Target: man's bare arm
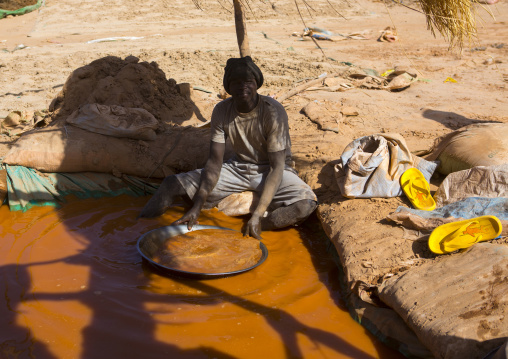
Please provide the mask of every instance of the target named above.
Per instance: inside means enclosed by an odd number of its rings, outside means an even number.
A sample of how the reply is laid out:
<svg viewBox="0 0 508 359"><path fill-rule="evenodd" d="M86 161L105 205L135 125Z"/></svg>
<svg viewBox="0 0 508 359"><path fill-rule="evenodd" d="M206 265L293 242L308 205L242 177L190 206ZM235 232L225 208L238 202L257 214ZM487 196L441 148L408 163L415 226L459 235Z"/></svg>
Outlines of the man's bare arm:
<svg viewBox="0 0 508 359"><path fill-rule="evenodd" d="M193 206L183 217L173 223L174 225L186 223L189 230L191 229L193 225L197 223L200 212L204 205L208 196L212 191L216 185L220 175L225 149L225 144L212 141L210 147L210 154L201 175L199 188L193 199Z"/></svg>
<svg viewBox="0 0 508 359"><path fill-rule="evenodd" d="M270 204L281 183L285 166L285 161L286 151L282 149L281 151L268 153L270 164L270 170L266 178L259 202L244 230L244 235L249 235L258 239L261 239L260 232L261 234L260 220Z"/></svg>

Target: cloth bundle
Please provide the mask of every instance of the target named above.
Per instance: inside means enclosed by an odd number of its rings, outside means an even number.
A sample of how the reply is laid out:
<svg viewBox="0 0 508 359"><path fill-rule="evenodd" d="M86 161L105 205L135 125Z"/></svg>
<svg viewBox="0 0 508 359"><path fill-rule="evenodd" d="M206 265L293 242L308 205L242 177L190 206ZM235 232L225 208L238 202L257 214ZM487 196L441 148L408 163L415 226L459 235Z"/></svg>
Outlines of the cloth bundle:
<svg viewBox="0 0 508 359"><path fill-rule="evenodd" d="M366 136L356 139L347 146L341 155L340 162L335 167L335 177L342 195L349 198L395 197L403 194L399 181L402 174L408 169L414 167L420 170L428 182L438 163L427 161L411 154L403 137L399 134L376 134L370 136Z"/></svg>

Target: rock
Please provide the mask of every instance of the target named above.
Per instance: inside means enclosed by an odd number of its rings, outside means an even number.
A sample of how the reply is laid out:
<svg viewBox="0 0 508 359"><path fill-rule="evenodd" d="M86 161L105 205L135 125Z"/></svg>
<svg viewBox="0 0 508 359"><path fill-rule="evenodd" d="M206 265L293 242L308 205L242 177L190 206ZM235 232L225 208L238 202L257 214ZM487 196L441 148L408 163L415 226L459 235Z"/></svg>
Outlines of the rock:
<svg viewBox="0 0 508 359"><path fill-rule="evenodd" d="M345 116L358 116L359 114L358 110L354 107L346 106L341 109L341 113Z"/></svg>
<svg viewBox="0 0 508 359"><path fill-rule="evenodd" d="M3 126L8 127L14 127L20 124L22 119L22 116L20 111L12 111L14 112L10 112L5 118L3 122Z"/></svg>

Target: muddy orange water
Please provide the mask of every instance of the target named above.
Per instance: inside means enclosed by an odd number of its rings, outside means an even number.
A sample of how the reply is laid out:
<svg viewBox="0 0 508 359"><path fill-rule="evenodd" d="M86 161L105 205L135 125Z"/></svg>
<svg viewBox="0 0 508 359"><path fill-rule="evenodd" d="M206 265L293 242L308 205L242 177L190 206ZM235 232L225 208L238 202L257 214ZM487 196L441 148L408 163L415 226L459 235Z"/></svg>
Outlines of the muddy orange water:
<svg viewBox="0 0 508 359"><path fill-rule="evenodd" d="M170 223L183 214L181 207L171 210L159 219L135 219L148 198L122 197L106 199L71 200L58 210L48 207L33 208L26 212L10 212L5 205L0 208L0 358L221 358L392 358L400 356L371 337L364 328L352 320L345 308L339 293L338 270L326 253L327 240L315 219L298 228L262 233L269 252L267 260L254 270L232 277L202 281L163 277L151 271L142 261L136 249L137 239L145 232ZM244 220L226 216L216 211L204 211L199 223L223 226L240 230Z"/></svg>

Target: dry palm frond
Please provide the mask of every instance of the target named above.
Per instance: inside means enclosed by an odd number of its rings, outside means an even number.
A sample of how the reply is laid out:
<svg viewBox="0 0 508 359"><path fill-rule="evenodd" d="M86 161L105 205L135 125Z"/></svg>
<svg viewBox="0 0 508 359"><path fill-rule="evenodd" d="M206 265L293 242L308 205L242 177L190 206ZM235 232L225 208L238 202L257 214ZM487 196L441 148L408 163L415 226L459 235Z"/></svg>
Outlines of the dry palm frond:
<svg viewBox="0 0 508 359"><path fill-rule="evenodd" d="M461 50L466 41L470 44L475 43L477 39L477 31L476 20L477 14L476 7L477 0L419 0L420 5L427 20L427 27L435 37L437 30L446 40L450 44L450 48L457 47ZM392 0L395 2L406 7L409 7L396 0Z"/></svg>
<svg viewBox="0 0 508 359"><path fill-rule="evenodd" d="M475 42L477 37L475 0L420 0L421 6L427 18L427 25L434 36L436 29L448 41L451 47L457 46L462 48L466 39L471 43Z"/></svg>

